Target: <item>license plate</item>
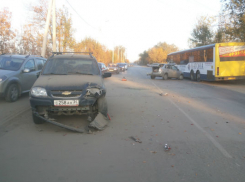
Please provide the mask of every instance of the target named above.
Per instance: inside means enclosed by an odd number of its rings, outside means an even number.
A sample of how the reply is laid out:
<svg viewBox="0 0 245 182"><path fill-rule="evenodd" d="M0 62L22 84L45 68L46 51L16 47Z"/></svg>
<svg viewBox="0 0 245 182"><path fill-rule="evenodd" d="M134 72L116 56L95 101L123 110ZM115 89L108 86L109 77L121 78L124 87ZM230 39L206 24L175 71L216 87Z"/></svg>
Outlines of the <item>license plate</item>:
<svg viewBox="0 0 245 182"><path fill-rule="evenodd" d="M79 104L79 100L54 100L54 106L78 106Z"/></svg>

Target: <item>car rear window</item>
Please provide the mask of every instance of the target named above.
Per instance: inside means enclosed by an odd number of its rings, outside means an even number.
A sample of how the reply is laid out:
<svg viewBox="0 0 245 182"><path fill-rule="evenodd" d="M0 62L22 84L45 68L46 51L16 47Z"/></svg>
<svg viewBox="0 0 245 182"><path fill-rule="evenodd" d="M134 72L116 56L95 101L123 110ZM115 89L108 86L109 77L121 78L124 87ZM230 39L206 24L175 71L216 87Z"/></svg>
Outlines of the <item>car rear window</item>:
<svg viewBox="0 0 245 182"><path fill-rule="evenodd" d="M19 70L21 66L24 61L24 59L10 57L6 57L2 56L0 58L0 69L9 70L15 71Z"/></svg>
<svg viewBox="0 0 245 182"><path fill-rule="evenodd" d="M43 71L43 74L58 74L56 75L63 74L85 74L98 75L100 74L97 62L95 60L91 59L81 59L77 58L71 59L60 58L56 59L54 58L48 60Z"/></svg>

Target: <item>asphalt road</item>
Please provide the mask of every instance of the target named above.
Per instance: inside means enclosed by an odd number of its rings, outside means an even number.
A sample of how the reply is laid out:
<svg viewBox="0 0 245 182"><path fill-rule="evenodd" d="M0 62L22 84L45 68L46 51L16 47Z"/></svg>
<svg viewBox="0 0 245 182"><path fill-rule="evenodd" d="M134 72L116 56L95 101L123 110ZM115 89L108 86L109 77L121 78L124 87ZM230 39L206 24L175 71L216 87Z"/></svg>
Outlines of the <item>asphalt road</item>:
<svg viewBox="0 0 245 182"><path fill-rule="evenodd" d="M107 87L107 99L111 121L108 127L103 131L95 132L91 134L82 134L69 131L47 123L40 125L35 125L32 121L31 113L27 94L23 95L16 103L10 103L0 100L0 182L16 181L20 182L57 181L82 181L119 182L132 181L153 182L157 181L218 182L245 182L245 81L219 82L192 82L188 80L164 80L158 79L152 80L146 74L151 68L135 66L130 68L127 72L104 79ZM77 127L82 127L87 124L86 117L75 116L71 117L66 116L59 118L61 122ZM140 139L142 143L135 142L128 137L133 136ZM167 151L163 149L165 144L169 145L171 149ZM124 75L127 81L120 81Z"/></svg>

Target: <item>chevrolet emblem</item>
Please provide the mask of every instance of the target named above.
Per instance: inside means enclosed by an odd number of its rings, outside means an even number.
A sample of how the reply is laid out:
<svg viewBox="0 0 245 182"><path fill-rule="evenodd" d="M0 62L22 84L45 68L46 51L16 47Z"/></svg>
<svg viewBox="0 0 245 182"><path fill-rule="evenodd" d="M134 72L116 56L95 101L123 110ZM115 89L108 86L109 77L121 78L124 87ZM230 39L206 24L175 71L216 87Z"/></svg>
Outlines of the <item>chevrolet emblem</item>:
<svg viewBox="0 0 245 182"><path fill-rule="evenodd" d="M68 91L64 91L66 92L62 92L62 95L70 95L72 93Z"/></svg>

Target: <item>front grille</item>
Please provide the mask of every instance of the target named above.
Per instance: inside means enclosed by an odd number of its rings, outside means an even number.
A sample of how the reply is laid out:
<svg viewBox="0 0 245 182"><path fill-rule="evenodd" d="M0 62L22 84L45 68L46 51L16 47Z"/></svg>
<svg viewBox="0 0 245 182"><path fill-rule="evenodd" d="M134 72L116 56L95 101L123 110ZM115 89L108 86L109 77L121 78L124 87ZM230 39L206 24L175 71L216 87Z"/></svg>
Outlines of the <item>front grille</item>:
<svg viewBox="0 0 245 182"><path fill-rule="evenodd" d="M51 94L53 98L54 97L62 97L66 98L69 97L67 98L74 97L80 97L81 95L70 94L70 95L54 94Z"/></svg>
<svg viewBox="0 0 245 182"><path fill-rule="evenodd" d="M51 91L51 96L55 98L77 98L81 96L82 95L82 91ZM68 95L64 94L66 93L70 93Z"/></svg>

